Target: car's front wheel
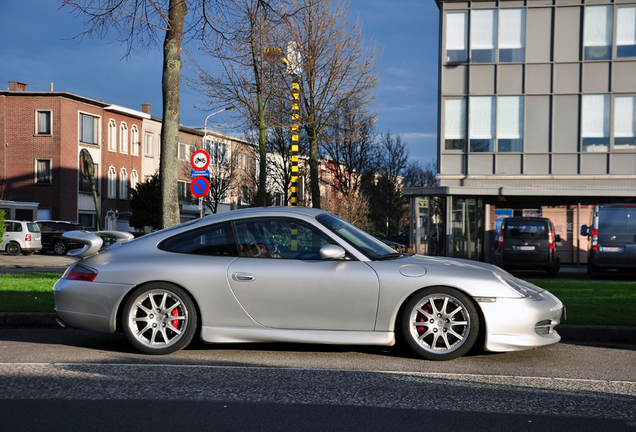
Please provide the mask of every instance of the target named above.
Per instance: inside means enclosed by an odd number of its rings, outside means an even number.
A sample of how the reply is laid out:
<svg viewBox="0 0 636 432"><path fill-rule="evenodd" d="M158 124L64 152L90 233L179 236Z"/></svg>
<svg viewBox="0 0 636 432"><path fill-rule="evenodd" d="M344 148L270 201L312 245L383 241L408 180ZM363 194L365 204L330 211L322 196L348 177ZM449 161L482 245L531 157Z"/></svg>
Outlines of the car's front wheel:
<svg viewBox="0 0 636 432"><path fill-rule="evenodd" d="M57 255L66 255L68 251L68 246L66 242L59 240L54 243L52 250Z"/></svg>
<svg viewBox="0 0 636 432"><path fill-rule="evenodd" d="M20 254L21 252L21 248L19 244L15 242L11 242L6 245L5 250L8 255L12 256L16 256Z"/></svg>
<svg viewBox="0 0 636 432"><path fill-rule="evenodd" d="M181 289L173 285L165 283L154 283L136 289L126 303L123 316L124 326L124 331L131 343L141 351L150 354L167 354L178 351L188 346L192 339L196 330L198 318L195 306L189 295Z"/></svg>
<svg viewBox="0 0 636 432"><path fill-rule="evenodd" d="M479 332L479 319L476 307L467 296L455 289L444 287L434 287L421 290L409 300L405 307L402 317L402 329L403 335L410 347L420 356L429 360L450 360L464 355L474 344Z"/></svg>

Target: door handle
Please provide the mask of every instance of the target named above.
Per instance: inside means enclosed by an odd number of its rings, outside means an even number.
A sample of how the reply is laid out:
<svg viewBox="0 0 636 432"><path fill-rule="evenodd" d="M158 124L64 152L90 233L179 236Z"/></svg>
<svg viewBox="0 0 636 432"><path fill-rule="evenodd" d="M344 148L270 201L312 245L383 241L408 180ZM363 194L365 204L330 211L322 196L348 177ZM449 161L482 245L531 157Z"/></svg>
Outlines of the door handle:
<svg viewBox="0 0 636 432"><path fill-rule="evenodd" d="M251 274L247 273L237 272L232 274L232 278L236 281L241 281L239 282L247 281L251 281L255 280L255 276Z"/></svg>

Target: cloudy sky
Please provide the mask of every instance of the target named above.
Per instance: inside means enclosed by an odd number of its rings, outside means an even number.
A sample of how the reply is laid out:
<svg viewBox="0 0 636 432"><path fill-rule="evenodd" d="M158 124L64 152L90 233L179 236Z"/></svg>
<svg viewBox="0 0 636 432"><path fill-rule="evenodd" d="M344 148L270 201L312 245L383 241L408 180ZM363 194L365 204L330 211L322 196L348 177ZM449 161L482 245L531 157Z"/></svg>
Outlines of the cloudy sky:
<svg viewBox="0 0 636 432"><path fill-rule="evenodd" d="M162 60L160 50L135 49L129 59L123 58L126 49L111 38L78 40L73 38L83 30L82 20L69 15L68 10L60 10L57 0L30 0L10 1L2 0L0 7L0 27L4 36L0 39L0 50L3 60L0 69L0 88L8 88L8 81L26 82L30 91L49 91L52 82L56 91L67 92L138 110L143 102L152 104L152 115L161 116L161 70ZM434 0L351 0L349 11L350 20L358 17L362 20L365 39L373 38L382 57L380 67L380 83L374 108L378 114L377 131L401 135L408 145L411 157L420 161L425 165L436 158L438 10ZM202 127L208 112L204 109L206 102L200 94L186 88L181 93L181 121L185 126ZM214 119L223 122L222 114ZM183 69L187 73L187 63Z"/></svg>

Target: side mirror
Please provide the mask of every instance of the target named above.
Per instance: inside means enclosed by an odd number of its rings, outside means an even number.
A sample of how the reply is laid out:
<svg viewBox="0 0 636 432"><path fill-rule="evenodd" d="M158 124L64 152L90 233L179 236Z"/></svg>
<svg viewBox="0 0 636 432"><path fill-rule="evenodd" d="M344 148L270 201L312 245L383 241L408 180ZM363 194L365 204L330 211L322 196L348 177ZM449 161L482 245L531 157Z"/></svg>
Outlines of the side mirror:
<svg viewBox="0 0 636 432"><path fill-rule="evenodd" d="M320 250L320 255L323 260L337 260L344 259L345 255L345 251L341 246L333 245L329 245L323 246Z"/></svg>
<svg viewBox="0 0 636 432"><path fill-rule="evenodd" d="M582 225L581 228L580 235L583 236L588 236L588 226L586 225Z"/></svg>
<svg viewBox="0 0 636 432"><path fill-rule="evenodd" d="M557 234L555 237L555 241L556 243L560 243L561 242L561 238L560 235Z"/></svg>

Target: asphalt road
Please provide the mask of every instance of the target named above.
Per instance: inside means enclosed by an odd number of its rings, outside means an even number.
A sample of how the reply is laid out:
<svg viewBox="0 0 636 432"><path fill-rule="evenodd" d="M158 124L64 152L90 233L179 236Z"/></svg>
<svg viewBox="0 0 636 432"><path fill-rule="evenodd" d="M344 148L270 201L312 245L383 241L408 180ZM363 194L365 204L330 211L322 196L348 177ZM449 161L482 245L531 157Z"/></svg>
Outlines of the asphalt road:
<svg viewBox="0 0 636 432"><path fill-rule="evenodd" d="M242 430L372 430L423 430L427 429L509 431L636 431L636 344L623 344L613 348L563 343L543 349L501 354L474 354L449 362L430 362L416 358L408 352L395 348L269 344L225 345L197 345L169 356L150 356L137 353L121 334L105 334L73 329L0 329L0 430L110 430L119 429Z"/></svg>

